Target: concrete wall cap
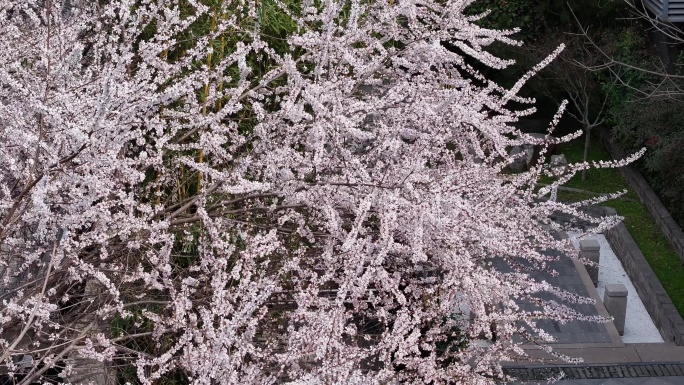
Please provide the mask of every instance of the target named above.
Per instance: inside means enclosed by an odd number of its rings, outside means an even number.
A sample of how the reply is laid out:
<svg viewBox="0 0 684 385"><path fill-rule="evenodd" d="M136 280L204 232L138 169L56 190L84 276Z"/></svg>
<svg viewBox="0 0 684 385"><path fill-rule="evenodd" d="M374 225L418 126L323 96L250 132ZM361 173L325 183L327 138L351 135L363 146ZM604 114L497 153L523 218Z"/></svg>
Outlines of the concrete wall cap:
<svg viewBox="0 0 684 385"><path fill-rule="evenodd" d="M600 245L597 239L584 239L580 241L580 250L583 251L595 251L600 250Z"/></svg>
<svg viewBox="0 0 684 385"><path fill-rule="evenodd" d="M624 284L607 284L605 287L605 294L612 297L621 296L626 296L628 295L628 291Z"/></svg>

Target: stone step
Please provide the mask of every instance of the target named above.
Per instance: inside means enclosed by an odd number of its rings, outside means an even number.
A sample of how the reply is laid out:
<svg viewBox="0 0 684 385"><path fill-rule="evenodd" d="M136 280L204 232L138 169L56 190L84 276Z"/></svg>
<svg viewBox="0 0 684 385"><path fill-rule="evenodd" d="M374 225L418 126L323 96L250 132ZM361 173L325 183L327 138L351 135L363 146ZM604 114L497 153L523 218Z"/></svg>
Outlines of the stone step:
<svg viewBox="0 0 684 385"><path fill-rule="evenodd" d="M582 358L585 364L606 364L664 362L680 362L684 363L684 346L677 346L670 343L653 343L651 344L629 344L622 347L607 347L585 346L579 344L572 347L555 347L553 351L574 358ZM564 365L565 363L540 349L526 349L529 359L522 358L513 362L501 364L504 365L537 365L541 364L558 365Z"/></svg>
<svg viewBox="0 0 684 385"><path fill-rule="evenodd" d="M576 365L523 367L525 366L504 367L504 373L515 378L518 381L543 381L551 377L556 377L563 374L563 379L568 380L591 379L629 378L644 377L667 377L684 376L684 363L661 362L657 363L631 363L608 365Z"/></svg>

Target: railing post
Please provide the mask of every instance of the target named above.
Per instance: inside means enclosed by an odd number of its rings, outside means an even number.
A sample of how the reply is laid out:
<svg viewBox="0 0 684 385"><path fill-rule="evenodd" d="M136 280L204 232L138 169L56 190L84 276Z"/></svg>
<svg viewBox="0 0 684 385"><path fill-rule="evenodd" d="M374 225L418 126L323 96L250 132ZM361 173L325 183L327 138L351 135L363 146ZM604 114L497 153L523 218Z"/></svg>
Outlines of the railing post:
<svg viewBox="0 0 684 385"><path fill-rule="evenodd" d="M627 299L628 291L624 284L608 284L605 289L604 298L604 304L608 312L614 319L614 325L621 336L624 335L624 330L627 306Z"/></svg>
<svg viewBox="0 0 684 385"><path fill-rule="evenodd" d="M598 264L600 259L600 245L598 241L594 239L584 239L580 241L580 250L579 257L586 259L596 264L593 266L589 265L585 265L588 273L595 287L598 285L598 280L599 268Z"/></svg>

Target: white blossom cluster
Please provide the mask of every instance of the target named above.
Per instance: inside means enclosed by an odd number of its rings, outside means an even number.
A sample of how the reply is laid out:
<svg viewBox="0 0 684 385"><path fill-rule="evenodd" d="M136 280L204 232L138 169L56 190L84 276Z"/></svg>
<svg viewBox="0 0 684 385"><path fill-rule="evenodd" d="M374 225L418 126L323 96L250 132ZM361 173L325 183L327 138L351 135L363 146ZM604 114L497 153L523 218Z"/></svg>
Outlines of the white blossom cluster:
<svg viewBox="0 0 684 385"><path fill-rule="evenodd" d="M8 364L14 355L32 352L35 362L54 364L78 352L90 358L133 368L138 382L152 385L165 376L181 374L191 384L491 384L501 373L500 363L523 353L513 336L523 336L543 345L552 338L536 328L536 320L596 319L578 314L562 303L587 301L529 277L532 270L545 268L552 250L576 257L571 245L554 239L551 213L566 212L607 227L617 218L591 219L572 206L541 199L533 185L547 169L543 163L521 174L508 175L509 150L522 136L512 124L534 111L530 100L516 96L525 81L555 57L556 51L509 90L486 79L476 68L504 68L512 63L486 51L494 42L517 45L512 32L484 29L463 12L473 0L302 0L297 2L238 0L117 0L80 2L66 11L62 0L0 0L0 256L0 263L24 278L19 285L0 285L0 359ZM279 38L264 33L267 12L276 12L297 27ZM512 272L500 272L491 263L498 258L511 265ZM521 300L538 304L538 312L520 310ZM554 292L559 301L539 301L539 292ZM211 26L201 35L192 31L204 20ZM29 377L37 378L46 370L36 365ZM525 110L511 109L511 101L529 105ZM570 166L570 174L591 165ZM495 340L485 348L476 339Z"/></svg>

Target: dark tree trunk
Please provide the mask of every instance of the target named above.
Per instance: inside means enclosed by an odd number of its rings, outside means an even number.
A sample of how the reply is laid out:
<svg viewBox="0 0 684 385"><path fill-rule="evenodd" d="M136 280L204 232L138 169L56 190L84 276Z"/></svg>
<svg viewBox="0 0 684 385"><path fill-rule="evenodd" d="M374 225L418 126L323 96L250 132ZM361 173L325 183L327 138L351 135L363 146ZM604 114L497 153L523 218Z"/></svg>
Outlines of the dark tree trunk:
<svg viewBox="0 0 684 385"><path fill-rule="evenodd" d="M583 162L587 162L590 147L591 135L591 128L589 127L585 127L584 132L585 130L585 140L583 158ZM586 180L587 171L585 168L582 172L582 181Z"/></svg>

